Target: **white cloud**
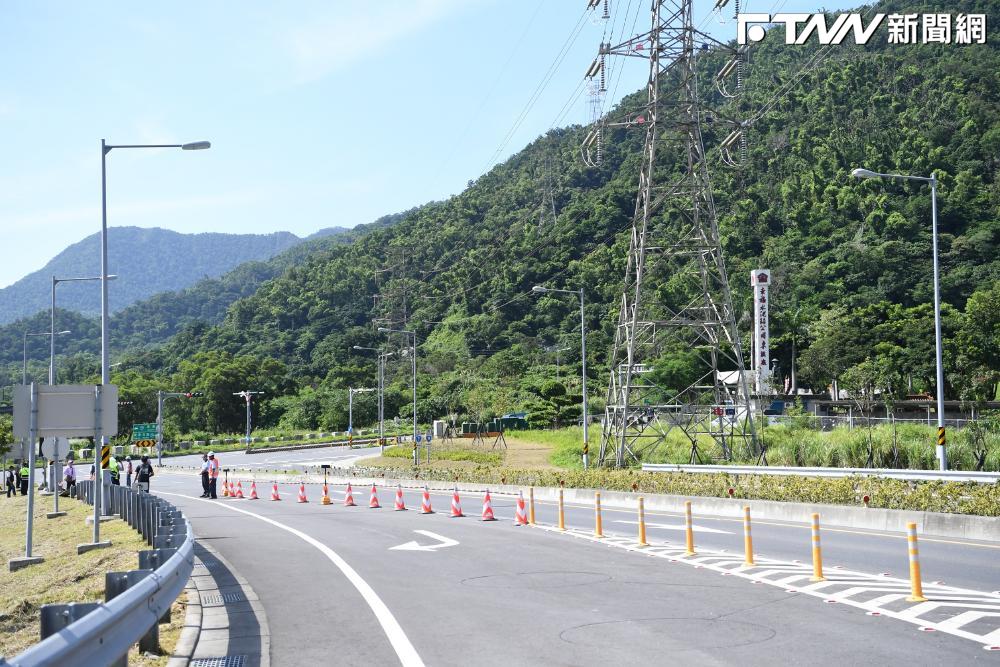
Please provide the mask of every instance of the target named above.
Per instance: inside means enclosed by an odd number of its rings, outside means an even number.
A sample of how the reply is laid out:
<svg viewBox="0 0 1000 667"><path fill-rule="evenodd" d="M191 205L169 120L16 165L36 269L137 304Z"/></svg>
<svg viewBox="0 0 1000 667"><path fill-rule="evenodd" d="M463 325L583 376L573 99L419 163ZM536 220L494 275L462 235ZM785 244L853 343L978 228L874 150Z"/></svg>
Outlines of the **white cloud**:
<svg viewBox="0 0 1000 667"><path fill-rule="evenodd" d="M344 10L340 4L335 14L292 29L287 34L286 41L292 57L297 83L304 83L317 80L381 49L393 51L392 42L412 33L418 32L432 24L471 5L467 0L383 0L376 3L361 3L352 10Z"/></svg>

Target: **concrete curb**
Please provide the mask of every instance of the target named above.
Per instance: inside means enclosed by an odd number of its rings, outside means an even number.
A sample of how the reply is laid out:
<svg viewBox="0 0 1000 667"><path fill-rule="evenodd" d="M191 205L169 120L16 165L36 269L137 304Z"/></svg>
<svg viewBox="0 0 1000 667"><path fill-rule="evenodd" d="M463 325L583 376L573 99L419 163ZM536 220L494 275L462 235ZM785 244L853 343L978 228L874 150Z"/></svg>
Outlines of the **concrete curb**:
<svg viewBox="0 0 1000 667"><path fill-rule="evenodd" d="M167 667L186 667L192 659L200 633L202 622L202 607L199 593L193 580L189 580L188 584L185 589L187 593L187 603L185 619L185 623L174 650L167 663ZM196 556L195 561L196 567L202 564Z"/></svg>

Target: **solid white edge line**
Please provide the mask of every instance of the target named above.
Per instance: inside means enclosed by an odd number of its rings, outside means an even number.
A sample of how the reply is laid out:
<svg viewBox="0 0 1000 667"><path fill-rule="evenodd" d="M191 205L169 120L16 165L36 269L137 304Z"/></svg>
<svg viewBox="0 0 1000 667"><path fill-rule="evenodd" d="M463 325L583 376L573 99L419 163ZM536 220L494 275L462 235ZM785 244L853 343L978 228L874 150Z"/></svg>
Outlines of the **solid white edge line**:
<svg viewBox="0 0 1000 667"><path fill-rule="evenodd" d="M264 516L223 503L212 503L211 501L181 494L157 491L157 494L177 496L207 503L251 516L297 536L321 551L339 569L365 600L377 619L402 664L406 667L424 667L424 663L409 640L404 631L389 609L367 582L338 554L329 547L303 532Z"/></svg>

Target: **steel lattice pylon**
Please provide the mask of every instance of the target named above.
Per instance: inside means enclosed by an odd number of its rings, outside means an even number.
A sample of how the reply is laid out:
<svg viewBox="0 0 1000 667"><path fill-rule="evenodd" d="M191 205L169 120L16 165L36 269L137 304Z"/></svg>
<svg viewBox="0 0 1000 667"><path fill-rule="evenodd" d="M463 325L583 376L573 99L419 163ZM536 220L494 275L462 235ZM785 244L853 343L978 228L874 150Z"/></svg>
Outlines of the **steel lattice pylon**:
<svg viewBox="0 0 1000 667"><path fill-rule="evenodd" d="M603 120L604 126L637 127L646 131L621 308L611 357L609 386L598 464L622 467L663 443L671 429L681 429L690 440L692 461L700 459L699 448L715 442L717 456L730 459L735 445L751 456L758 451L749 391L723 256L702 135L703 113L695 73L695 41L730 48L692 27L692 0L654 0L651 4L651 30L618 45L601 44L601 55L641 56L650 62L646 106L615 121ZM665 354L688 359L688 367L682 371L654 366Z"/></svg>

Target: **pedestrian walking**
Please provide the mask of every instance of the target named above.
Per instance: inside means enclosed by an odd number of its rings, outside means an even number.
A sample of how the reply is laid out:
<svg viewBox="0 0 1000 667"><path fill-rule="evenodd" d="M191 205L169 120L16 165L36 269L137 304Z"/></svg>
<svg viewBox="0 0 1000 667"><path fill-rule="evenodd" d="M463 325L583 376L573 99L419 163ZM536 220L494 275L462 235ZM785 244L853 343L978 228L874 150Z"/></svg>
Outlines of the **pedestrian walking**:
<svg viewBox="0 0 1000 667"><path fill-rule="evenodd" d="M130 456L127 456L125 460L126 487L131 487L132 485L133 465Z"/></svg>
<svg viewBox="0 0 1000 667"><path fill-rule="evenodd" d="M148 493L150 486L150 478L155 475L152 465L148 462L148 457L145 455L141 457L141 462L136 471L136 485L140 493Z"/></svg>
<svg viewBox="0 0 1000 667"><path fill-rule="evenodd" d="M209 497L213 499L217 499L217 482L220 471L220 467L219 460L215 457L214 452L208 452L209 466Z"/></svg>
<svg viewBox="0 0 1000 667"><path fill-rule="evenodd" d="M69 459L64 468L65 495L68 496L72 494L75 488L76 482L76 473L73 459Z"/></svg>
<svg viewBox="0 0 1000 667"><path fill-rule="evenodd" d="M22 462L22 465L20 469L20 478L19 483L20 485L21 495L28 495L29 475L29 469L26 463Z"/></svg>
<svg viewBox="0 0 1000 667"><path fill-rule="evenodd" d="M209 461L208 454L204 453L202 455L202 460L201 473L200 473L203 492L201 496L203 498L210 498Z"/></svg>
<svg viewBox="0 0 1000 667"><path fill-rule="evenodd" d="M4 485L6 490L6 494L8 498L17 493L16 488L16 473L14 465L10 465L4 473Z"/></svg>

